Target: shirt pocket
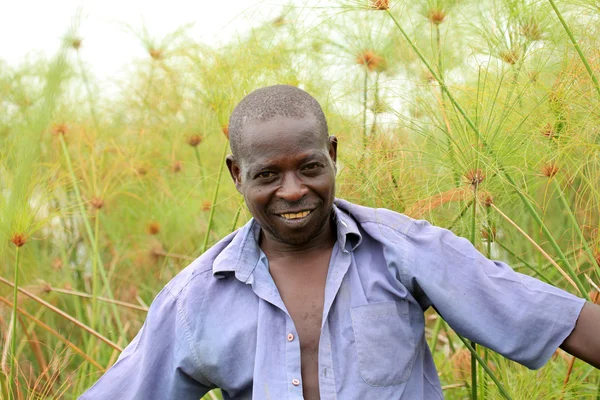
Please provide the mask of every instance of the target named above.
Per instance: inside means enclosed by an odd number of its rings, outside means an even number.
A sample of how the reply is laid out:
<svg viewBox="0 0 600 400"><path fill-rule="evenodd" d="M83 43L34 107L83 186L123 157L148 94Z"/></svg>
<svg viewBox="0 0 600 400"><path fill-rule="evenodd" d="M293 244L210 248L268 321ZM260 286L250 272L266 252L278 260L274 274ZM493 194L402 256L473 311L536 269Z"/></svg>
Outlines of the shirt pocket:
<svg viewBox="0 0 600 400"><path fill-rule="evenodd" d="M368 304L351 308L351 315L360 372L362 379L371 386L392 386L404 383L409 379L417 352L409 318L407 300L396 301Z"/></svg>

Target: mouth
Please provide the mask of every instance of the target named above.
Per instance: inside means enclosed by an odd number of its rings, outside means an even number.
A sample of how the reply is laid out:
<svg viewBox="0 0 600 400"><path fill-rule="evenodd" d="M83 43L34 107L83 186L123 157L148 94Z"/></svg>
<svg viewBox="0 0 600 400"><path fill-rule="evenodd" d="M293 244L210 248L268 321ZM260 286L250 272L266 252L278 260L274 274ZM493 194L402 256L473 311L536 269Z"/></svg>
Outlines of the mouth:
<svg viewBox="0 0 600 400"><path fill-rule="evenodd" d="M294 213L287 213L277 214L281 217L287 220L295 220L304 218L308 216L312 211L313 210L305 210Z"/></svg>

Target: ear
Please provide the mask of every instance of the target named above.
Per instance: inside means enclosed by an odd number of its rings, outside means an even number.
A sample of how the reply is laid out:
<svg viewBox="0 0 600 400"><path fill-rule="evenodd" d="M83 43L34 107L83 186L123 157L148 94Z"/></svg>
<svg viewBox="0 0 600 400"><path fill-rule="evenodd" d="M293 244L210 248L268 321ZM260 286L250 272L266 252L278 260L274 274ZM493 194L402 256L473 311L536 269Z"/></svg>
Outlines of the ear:
<svg viewBox="0 0 600 400"><path fill-rule="evenodd" d="M337 137L332 135L333 136L329 136L328 141L329 139L329 153L330 157L334 163L334 165L335 165L337 158Z"/></svg>
<svg viewBox="0 0 600 400"><path fill-rule="evenodd" d="M242 172L240 167L235 159L232 154L226 157L226 164L228 168L231 177L235 185L238 192L242 194L241 187L242 182L241 175Z"/></svg>

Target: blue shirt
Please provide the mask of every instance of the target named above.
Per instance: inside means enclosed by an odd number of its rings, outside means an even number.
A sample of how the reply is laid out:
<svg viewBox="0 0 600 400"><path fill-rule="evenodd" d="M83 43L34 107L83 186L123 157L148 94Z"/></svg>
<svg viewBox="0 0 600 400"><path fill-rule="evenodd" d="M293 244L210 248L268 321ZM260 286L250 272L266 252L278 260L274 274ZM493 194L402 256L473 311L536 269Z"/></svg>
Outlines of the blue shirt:
<svg viewBox="0 0 600 400"><path fill-rule="evenodd" d="M443 399L441 388L424 332L424 310L433 305L454 330L530 368L541 367L573 329L585 300L525 275L517 273L504 263L486 259L468 241L448 231L385 209L372 209L337 200L333 211L338 233L327 276L318 361L321 400L374 399ZM300 345L293 322L269 273L268 260L257 244L260 226L252 219L247 225L223 239L171 280L153 301L143 327L112 367L81 399L198 399L212 388L221 387L225 399L302 399Z"/></svg>

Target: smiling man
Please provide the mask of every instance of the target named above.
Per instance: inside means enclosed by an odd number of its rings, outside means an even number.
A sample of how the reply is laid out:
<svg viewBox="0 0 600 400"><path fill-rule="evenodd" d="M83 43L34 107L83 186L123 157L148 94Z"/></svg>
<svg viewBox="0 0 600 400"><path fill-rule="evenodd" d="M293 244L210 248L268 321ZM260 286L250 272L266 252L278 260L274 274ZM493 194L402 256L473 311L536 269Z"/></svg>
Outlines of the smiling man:
<svg viewBox="0 0 600 400"><path fill-rule="evenodd" d="M485 259L468 241L438 227L383 209L370 209L335 198L337 139L328 134L326 119L318 103L308 93L291 86L278 85L259 89L246 96L231 114L229 129L232 153L226 164L253 217L244 227L223 239L181 272L158 294L138 335L123 352L114 366L81 399L197 399L212 388L221 387L225 399L417 399L443 399L440 384L425 337L423 311L433 305L457 332L531 368L540 368L559 346L600 368L600 307L513 270L504 263Z"/></svg>

